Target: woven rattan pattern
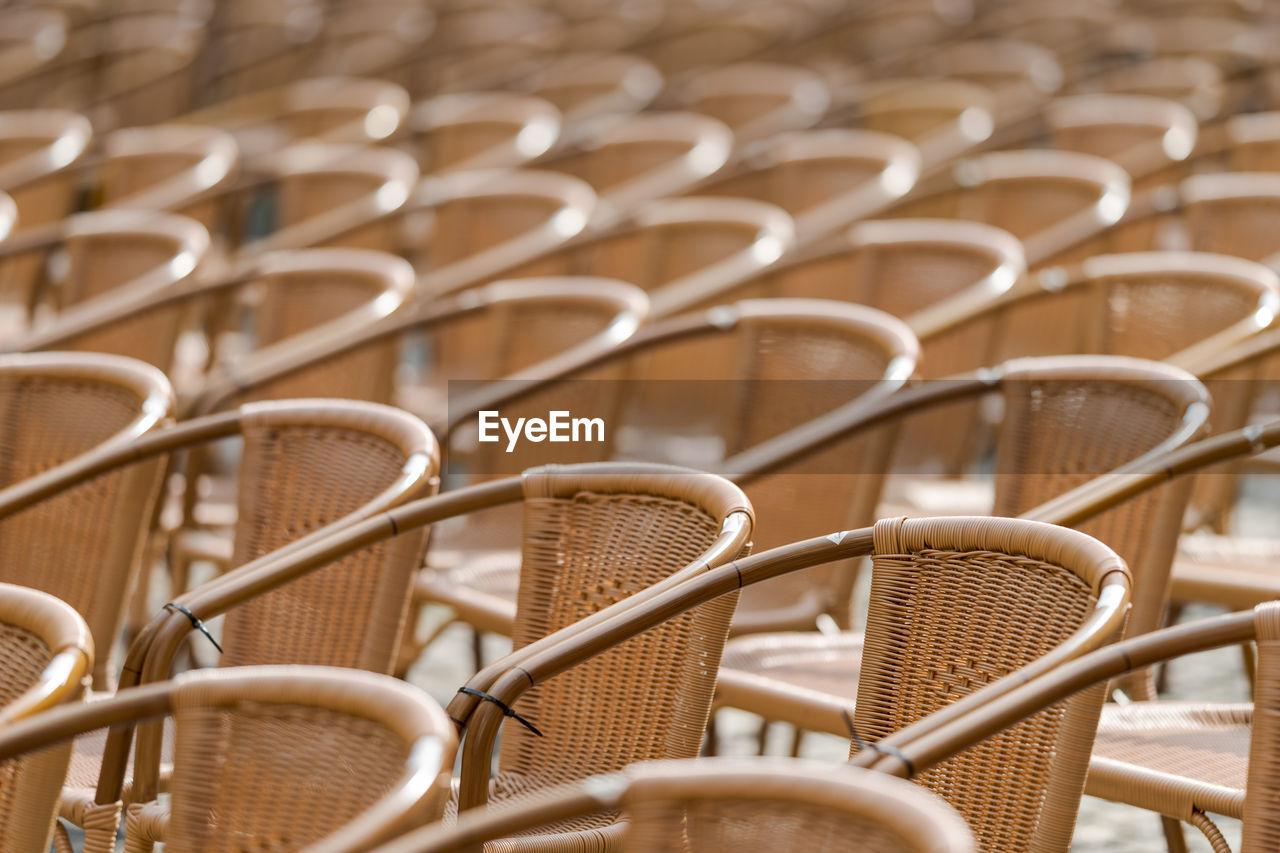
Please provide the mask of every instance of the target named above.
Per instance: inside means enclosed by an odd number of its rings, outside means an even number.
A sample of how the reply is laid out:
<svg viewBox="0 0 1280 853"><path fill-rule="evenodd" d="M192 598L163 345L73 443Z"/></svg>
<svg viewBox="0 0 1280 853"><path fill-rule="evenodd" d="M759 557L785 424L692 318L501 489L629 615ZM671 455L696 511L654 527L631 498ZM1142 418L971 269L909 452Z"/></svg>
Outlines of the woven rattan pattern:
<svg viewBox="0 0 1280 853"><path fill-rule="evenodd" d="M1005 674L1030 663L1066 639L1095 604L1094 594L1077 575L1059 566L1032 559L984 551L964 552L925 550L913 555L878 554L874 559L872 599L855 715L856 730L864 740L873 742L936 711ZM981 850L1032 850L1037 821L1050 783L1049 763L1042 756L1053 754L1065 715L1060 705L1014 727L917 778L956 807L975 830ZM1016 761L1019 755L1038 755L1037 768Z"/></svg>
<svg viewBox="0 0 1280 853"><path fill-rule="evenodd" d="M172 808L167 850L239 853L297 850L357 815L390 789L403 771L407 746L381 725L364 718L312 707L269 705L241 701L234 709L190 705L177 711L176 763L172 783Z"/></svg>
<svg viewBox="0 0 1280 853"><path fill-rule="evenodd" d="M727 596L676 618L527 692L518 708L546 735L540 739L509 721L503 732L500 771L493 785L498 796L617 769L635 761L696 756L702 739L721 650L737 596ZM526 503L525 534L514 641L517 648L651 585L693 562L718 535L718 522L690 504L668 499L583 492L570 499L531 499ZM578 821L570 827L556 826L549 831L589 828L590 821Z"/></svg>
<svg viewBox="0 0 1280 853"><path fill-rule="evenodd" d="M139 534L114 523L130 472L122 471L94 479L50 498L0 524L0 562L3 581L46 591L62 599L85 617L99 648L110 649L129 584L130 565L103 566L103 555L117 553L113 545L123 536L135 545ZM0 381L0 487L13 484L83 453L118 432L138 416L140 402L134 392L107 383L56 379L7 377ZM99 673L105 672L106 653L99 662Z"/></svg>
<svg viewBox="0 0 1280 853"><path fill-rule="evenodd" d="M711 853L715 851L752 850L782 853L811 853L815 851L846 851L862 853L896 853L908 848L905 840L881 826L829 809L794 801L772 802L758 799L738 801L688 803L647 799L629 808L626 816L629 821L625 848L628 853L664 853L668 851L688 851L692 853Z"/></svg>
<svg viewBox="0 0 1280 853"><path fill-rule="evenodd" d="M1192 247L1197 250L1233 255L1260 262L1280 249L1280 238L1277 231L1280 227L1280 199L1273 198L1233 198L1211 201L1202 201L1188 206L1186 219Z"/></svg>
<svg viewBox="0 0 1280 853"><path fill-rule="evenodd" d="M32 786L41 784L42 778L58 773L59 757L54 751L47 750L0 763L0 849L23 849L32 830L21 811L30 805L21 802L22 795ZM53 655L46 643L33 633L16 625L0 624L0 706L9 704L35 683ZM57 752L66 752L60 747Z"/></svg>
<svg viewBox="0 0 1280 853"><path fill-rule="evenodd" d="M422 546L421 532L359 552L234 609L226 616L223 664L278 663L317 664L387 670L407 604L408 572L415 561L397 561L402 577L388 577L383 568L396 548ZM241 565L335 521L369 502L396 479L404 463L403 453L389 442L363 431L313 427L246 427L233 565Z"/></svg>

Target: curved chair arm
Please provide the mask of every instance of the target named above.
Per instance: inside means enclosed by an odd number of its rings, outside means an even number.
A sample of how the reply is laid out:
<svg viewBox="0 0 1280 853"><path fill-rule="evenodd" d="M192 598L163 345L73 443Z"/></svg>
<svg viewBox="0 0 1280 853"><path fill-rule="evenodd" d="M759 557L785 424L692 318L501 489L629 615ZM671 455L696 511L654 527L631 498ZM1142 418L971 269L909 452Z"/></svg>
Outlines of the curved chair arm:
<svg viewBox="0 0 1280 853"><path fill-rule="evenodd" d="M463 747L459 811L486 803L494 744L504 717L498 703L510 708L525 691L606 650L700 604L755 583L828 562L874 554L874 528L864 528L796 542L738 560L699 575L590 630L580 631L539 655L527 657L491 685L487 692L496 700L482 704L471 717ZM1062 644L1020 671L1027 680L1099 646L1120 629L1127 613L1131 580L1125 564L1112 554L1096 561L1096 576L1090 579L1098 600L1089 619ZM1064 531L1054 526L1020 519L924 519L930 525L948 525L945 535L961 544L979 524L1005 527L1005 536L1030 551L1045 550L1054 553L1084 553L1108 551L1103 545L1082 534L1061 535ZM1003 679L971 693L931 716L941 721L958 716L1014 688L1015 684Z"/></svg>
<svg viewBox="0 0 1280 853"><path fill-rule="evenodd" d="M9 584L0 584L0 622L19 626L40 638L52 654L37 682L0 709L0 728L71 701L81 694L93 669L94 648L87 624L77 612L63 601L40 591Z"/></svg>
<svg viewBox="0 0 1280 853"><path fill-rule="evenodd" d="M900 731L879 743L898 747L895 756L867 749L852 758L851 763L909 779L1013 724L1094 685L1188 653L1248 642L1256 637L1256 611L1243 611L1170 627L1105 646L1034 679L1025 679L1018 672L1001 680L1011 682L1004 694L944 726L922 724L932 721L932 716Z"/></svg>

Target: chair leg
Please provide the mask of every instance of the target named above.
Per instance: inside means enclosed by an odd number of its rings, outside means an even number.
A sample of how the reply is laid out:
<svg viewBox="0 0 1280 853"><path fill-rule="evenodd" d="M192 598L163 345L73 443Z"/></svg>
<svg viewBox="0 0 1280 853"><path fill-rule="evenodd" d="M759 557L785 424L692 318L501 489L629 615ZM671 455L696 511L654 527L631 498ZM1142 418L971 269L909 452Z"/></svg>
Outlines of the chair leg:
<svg viewBox="0 0 1280 853"><path fill-rule="evenodd" d="M700 753L701 757L713 757L717 755L718 749L718 733L716 724L717 714L717 709L713 707L708 719L708 723L706 728L704 744Z"/></svg>
<svg viewBox="0 0 1280 853"><path fill-rule="evenodd" d="M762 718L757 733L757 754L762 756L766 754L768 735L770 724L770 720Z"/></svg>
<svg viewBox="0 0 1280 853"><path fill-rule="evenodd" d="M474 671L479 672L484 666L483 641L483 636L480 630L474 627L471 629L472 637L472 647Z"/></svg>
<svg viewBox="0 0 1280 853"><path fill-rule="evenodd" d="M1231 850L1225 839L1216 825L1205 813L1197 810L1193 813L1191 821L1192 825L1199 829L1210 843L1215 853L1231 853Z"/></svg>
<svg viewBox="0 0 1280 853"><path fill-rule="evenodd" d="M1250 685L1251 693L1256 679L1257 657L1257 646L1251 642L1241 644L1240 650L1245 671Z"/></svg>
<svg viewBox="0 0 1280 853"><path fill-rule="evenodd" d="M1182 827L1182 822L1178 819L1165 816L1161 816L1161 821L1169 853L1189 853Z"/></svg>

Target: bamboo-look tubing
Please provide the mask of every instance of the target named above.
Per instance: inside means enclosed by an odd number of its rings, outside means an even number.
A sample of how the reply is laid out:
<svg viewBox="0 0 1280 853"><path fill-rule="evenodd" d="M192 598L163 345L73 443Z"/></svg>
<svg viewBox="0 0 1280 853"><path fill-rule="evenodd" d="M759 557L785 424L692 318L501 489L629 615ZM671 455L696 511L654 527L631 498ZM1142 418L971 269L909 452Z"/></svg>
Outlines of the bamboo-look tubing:
<svg viewBox="0 0 1280 853"><path fill-rule="evenodd" d="M1163 629L1106 646L1068 663L1028 683L1017 686L946 727L933 726L926 730L908 727L881 741L881 745L898 747L910 762L916 775L1009 726L1088 687L1184 654L1247 642L1255 638L1255 615L1253 611L1242 611ZM852 763L902 777L913 774L899 758L867 750L850 759Z"/></svg>
<svg viewBox="0 0 1280 853"><path fill-rule="evenodd" d="M4 621L36 636L47 646L51 656L35 682L6 705L0 708L0 728L32 715L80 697L93 668L94 647L87 623L73 608L54 596L29 588L0 583L0 616Z"/></svg>
<svg viewBox="0 0 1280 853"><path fill-rule="evenodd" d="M511 707L526 690L610 648L700 604L755 583L829 562L873 554L873 528L864 528L796 542L738 560L691 579L666 594L635 606L599 629L579 631L548 652L526 658L493 683L486 692ZM1098 580L1098 603L1084 624L1068 640L1020 672L1017 684L1050 670L1111 636L1120 628L1127 613L1130 579L1126 571L1110 572ZM504 716L495 703L486 703L474 709L463 745L459 811L481 806L487 801L492 753ZM1015 687L1010 678L1000 680L961 699L934 715L958 716Z"/></svg>

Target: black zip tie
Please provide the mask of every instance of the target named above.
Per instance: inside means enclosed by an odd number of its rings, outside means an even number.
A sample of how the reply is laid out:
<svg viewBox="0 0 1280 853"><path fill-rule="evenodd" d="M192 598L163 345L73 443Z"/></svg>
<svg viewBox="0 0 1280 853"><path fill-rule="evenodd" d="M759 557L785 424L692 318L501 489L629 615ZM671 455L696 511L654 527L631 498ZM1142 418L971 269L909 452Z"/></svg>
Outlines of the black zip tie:
<svg viewBox="0 0 1280 853"><path fill-rule="evenodd" d="M491 702L499 708L505 717L514 719L535 735L543 738L542 732L529 721L496 697L483 691L463 686L457 692L477 697L484 701Z"/></svg>
<svg viewBox="0 0 1280 853"><path fill-rule="evenodd" d="M891 745L883 745L876 743L869 743L863 740L857 732L852 719L847 711L842 710L841 714L854 745L861 751L869 749L881 755L894 757L901 761L907 769L909 778L915 775L915 768L913 762L899 749Z"/></svg>
<svg viewBox="0 0 1280 853"><path fill-rule="evenodd" d="M193 614L189 609L182 605L172 602L164 604L164 609L169 609L180 613L186 616L189 620L194 628L205 636L210 641L221 655L224 651L221 646L208 630L204 623Z"/></svg>

